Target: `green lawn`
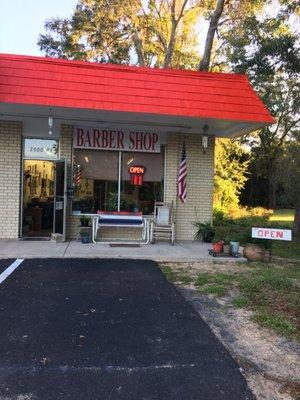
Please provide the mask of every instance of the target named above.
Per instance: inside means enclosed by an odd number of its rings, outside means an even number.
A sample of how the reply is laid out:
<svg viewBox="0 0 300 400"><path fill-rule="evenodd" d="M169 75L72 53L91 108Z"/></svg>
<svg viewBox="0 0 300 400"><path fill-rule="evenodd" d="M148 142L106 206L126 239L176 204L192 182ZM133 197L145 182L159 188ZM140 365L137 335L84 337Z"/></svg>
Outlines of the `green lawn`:
<svg viewBox="0 0 300 400"><path fill-rule="evenodd" d="M214 271L198 273L198 276L192 276L189 270L184 271L176 271L170 266L161 266L162 270L165 274L168 280L175 283L185 285L193 284L196 289L203 294L209 294L219 298L229 293L233 288L237 293L237 297L232 298L232 303L235 307L242 308L250 308L253 312L252 319L261 325L273 330L281 335L300 341L300 298L299 294L300 276L300 268L296 264L287 266L281 264L276 266L264 263L253 263L250 270L241 268L240 272L230 272L222 273Z"/></svg>
<svg viewBox="0 0 300 400"><path fill-rule="evenodd" d="M290 226L292 226L292 222L293 224L295 210L293 209L277 209L279 210L274 210L274 212L272 216L270 217L270 221L275 222L275 221L280 223L281 222L285 222L290 223Z"/></svg>
<svg viewBox="0 0 300 400"><path fill-rule="evenodd" d="M273 241L273 254L276 256L285 258L298 259L300 260L300 242L293 240L292 242L278 241ZM280 209L278 210L274 210L274 214L270 217L270 221L274 222L278 222L278 226L282 227L291 228L293 223L295 209Z"/></svg>

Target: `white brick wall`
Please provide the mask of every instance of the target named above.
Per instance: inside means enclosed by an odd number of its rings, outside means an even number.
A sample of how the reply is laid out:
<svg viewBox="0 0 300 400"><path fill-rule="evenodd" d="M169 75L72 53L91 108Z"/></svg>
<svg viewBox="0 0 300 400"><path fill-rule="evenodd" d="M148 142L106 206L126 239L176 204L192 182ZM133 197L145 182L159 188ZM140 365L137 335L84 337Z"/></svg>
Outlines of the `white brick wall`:
<svg viewBox="0 0 300 400"><path fill-rule="evenodd" d="M208 149L204 149L201 144L202 140L200 135L193 135L169 134L168 138L166 156L166 202L173 202L175 210L176 236L176 240L193 240L195 230L192 224L194 220L206 221L210 221L212 217L213 187L214 163L214 139L210 137ZM177 177L181 154L183 139L184 138L186 142L187 166L188 175L187 176L187 199L186 203L182 203L177 197Z"/></svg>
<svg viewBox="0 0 300 400"><path fill-rule="evenodd" d="M22 126L21 122L0 121L0 238L18 238L19 234L20 195L21 175L21 150L22 142L21 138Z"/></svg>

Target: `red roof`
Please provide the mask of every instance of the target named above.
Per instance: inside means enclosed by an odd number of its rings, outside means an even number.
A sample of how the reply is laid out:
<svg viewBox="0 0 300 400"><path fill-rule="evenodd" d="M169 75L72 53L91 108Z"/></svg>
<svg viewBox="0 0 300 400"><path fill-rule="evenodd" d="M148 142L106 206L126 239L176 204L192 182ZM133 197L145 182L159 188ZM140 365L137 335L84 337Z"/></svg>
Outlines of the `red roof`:
<svg viewBox="0 0 300 400"><path fill-rule="evenodd" d="M65 60L51 58L16 55L0 54L0 102L64 107L99 110L131 112L201 118L210 118L260 123L274 123L273 119L269 112L251 86L245 75L148 68Z"/></svg>

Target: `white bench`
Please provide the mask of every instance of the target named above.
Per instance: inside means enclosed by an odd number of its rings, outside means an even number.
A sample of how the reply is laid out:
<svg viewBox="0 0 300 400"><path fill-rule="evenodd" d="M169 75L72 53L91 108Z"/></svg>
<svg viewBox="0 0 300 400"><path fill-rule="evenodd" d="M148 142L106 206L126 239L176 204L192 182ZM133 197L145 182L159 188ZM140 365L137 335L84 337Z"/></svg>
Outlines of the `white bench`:
<svg viewBox="0 0 300 400"><path fill-rule="evenodd" d="M122 244L130 244L136 242L140 244L148 244L150 240L150 232L149 223L148 219L142 216L142 213L126 212L110 212L100 211L96 214L91 215L93 220L92 229L92 239L93 243L97 243L97 242L109 244L121 243ZM119 240L121 239L102 241L104 240L96 241L98 232L102 227L123 228L137 229L141 229L142 233L141 238L137 240Z"/></svg>

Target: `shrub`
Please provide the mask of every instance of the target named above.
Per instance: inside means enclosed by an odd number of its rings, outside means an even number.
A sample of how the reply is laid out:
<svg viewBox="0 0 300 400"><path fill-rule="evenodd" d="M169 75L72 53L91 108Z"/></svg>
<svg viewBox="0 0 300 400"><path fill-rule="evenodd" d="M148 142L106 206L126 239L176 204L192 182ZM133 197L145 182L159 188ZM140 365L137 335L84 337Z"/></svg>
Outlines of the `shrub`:
<svg viewBox="0 0 300 400"><path fill-rule="evenodd" d="M211 242L213 239L215 235L215 231L213 226L212 226L210 222L204 222L196 221L192 223L193 225L196 229L194 236L195 240L201 240L205 242Z"/></svg>

